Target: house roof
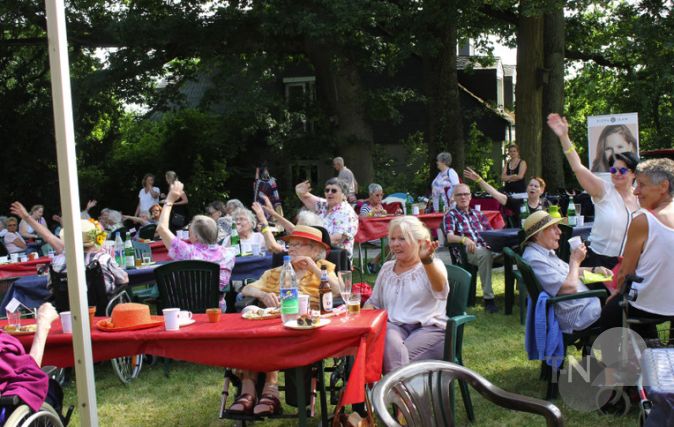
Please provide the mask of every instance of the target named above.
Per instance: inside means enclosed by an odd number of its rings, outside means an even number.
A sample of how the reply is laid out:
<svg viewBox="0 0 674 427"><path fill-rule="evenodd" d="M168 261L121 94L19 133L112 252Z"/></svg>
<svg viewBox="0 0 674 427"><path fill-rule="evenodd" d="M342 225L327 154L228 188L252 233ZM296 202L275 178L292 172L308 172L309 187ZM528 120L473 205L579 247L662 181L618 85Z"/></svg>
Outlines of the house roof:
<svg viewBox="0 0 674 427"><path fill-rule="evenodd" d="M490 111L507 122L511 125L515 125L515 113L504 109L502 110L494 106L488 102L484 100L469 90L464 86L459 83L458 85L460 89L477 102Z"/></svg>

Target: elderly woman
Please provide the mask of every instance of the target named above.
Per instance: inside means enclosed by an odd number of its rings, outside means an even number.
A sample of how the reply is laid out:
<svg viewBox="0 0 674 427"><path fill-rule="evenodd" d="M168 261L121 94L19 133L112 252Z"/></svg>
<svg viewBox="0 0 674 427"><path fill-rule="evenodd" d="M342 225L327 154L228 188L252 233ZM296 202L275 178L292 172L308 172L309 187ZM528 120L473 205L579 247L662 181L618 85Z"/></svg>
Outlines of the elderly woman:
<svg viewBox="0 0 674 427"><path fill-rule="evenodd" d="M640 318L658 318L674 316L674 286L672 280L674 276L674 264L667 255L674 246L674 161L667 159L652 159L639 164L636 177L637 186L634 192L637 196L642 208L634 218L629 228L623 261L617 276L619 287L624 284L625 277L630 273L645 279L640 283L634 283L632 287L638 291L637 299L629 302L629 315ZM605 328L622 326L622 309L619 305L619 298L613 298L604 309L602 316ZM644 338L658 338L655 324L649 325L632 325L631 327Z"/></svg>
<svg viewBox="0 0 674 427"><path fill-rule="evenodd" d="M234 211L232 216L236 225L242 247L246 246L249 247L252 245L256 244L261 247L265 247L265 239L262 233L254 231L257 226L257 221L253 213L249 210L245 208L239 208Z"/></svg>
<svg viewBox="0 0 674 427"><path fill-rule="evenodd" d="M440 171L432 183L432 192L433 208L435 212L440 212L440 200L442 199L445 207L449 207L452 202L452 196L454 189L454 187L460 183L458 175L455 170L451 168L452 158L451 154L447 152L443 152L437 155L436 162L437 167Z"/></svg>
<svg viewBox="0 0 674 427"><path fill-rule="evenodd" d="M220 288L221 292L229 282L236 257L221 246L217 244L218 228L213 219L203 215L194 215L189 228L189 242L185 242L175 236L169 227L169 219L174 202L180 198L183 193L183 184L177 180L171 185L170 190L160 216L157 231L163 242L169 251L169 258L176 260L202 260L217 263L220 267Z"/></svg>
<svg viewBox="0 0 674 427"><path fill-rule="evenodd" d="M563 219L559 218L552 218L546 211L538 211L528 217L524 224L525 240L526 247L523 254L523 258L531 267L542 287L550 296L573 294L589 290L580 280L585 271L591 271L609 276L612 272L604 267L580 267L581 263L586 255L587 250L584 243L571 252L568 264L556 256L555 251L559 246L561 231L557 224ZM601 312L601 304L599 298L593 297L564 301L554 305L554 309L561 331L565 333L583 330L598 322Z"/></svg>
<svg viewBox="0 0 674 427"><path fill-rule="evenodd" d="M318 229L309 226L297 225L292 233L284 238L288 243L288 252L297 277L299 292L310 295L310 302L313 306L318 304L321 267L326 266L328 273L328 278L332 292L335 297L339 295L339 287L335 273L335 265L325 260L326 252L330 248L323 242L321 233ZM241 393L229 409L229 412L262 415L279 414L280 408L278 385L278 371L266 373L265 384L261 395L256 406L255 378L257 374L246 370L242 375L242 384ZM276 307L280 306L279 295L279 286L282 267L279 267L266 271L259 280L244 287L242 293L260 300L266 307Z"/></svg>
<svg viewBox="0 0 674 427"><path fill-rule="evenodd" d="M11 254L24 252L27 248L27 244L23 238L18 231L18 222L16 218L10 217L6 221L7 230L3 237L3 241L8 253Z"/></svg>
<svg viewBox="0 0 674 427"><path fill-rule="evenodd" d="M309 181L305 181L299 184L295 187L296 193L307 209L318 214L323 218L326 228L330 234L332 246L345 249L351 257L353 250L354 240L358 227L358 217L353 209L346 200L348 189L345 182L337 178L332 178L326 181L324 190L325 198L318 197L310 193L311 189Z"/></svg>
<svg viewBox="0 0 674 427"><path fill-rule="evenodd" d="M81 225L85 264L89 264L94 261L98 261L102 270L107 294L110 296L114 295L119 287L128 283L128 275L105 250L101 247L106 238L104 229L95 220L81 220ZM52 263L52 267L55 272L60 273L66 270L65 246L62 240L50 232L48 228L39 223L29 214L21 203L15 201L10 208L12 213L27 221L40 237L52 246L56 255Z"/></svg>
<svg viewBox="0 0 674 427"><path fill-rule="evenodd" d="M368 191L369 195L368 199L361 207L359 215L362 216L383 216L387 215L387 212L382 204L383 192L382 186L376 183L373 183L368 186Z"/></svg>
<svg viewBox="0 0 674 427"><path fill-rule="evenodd" d="M154 185L155 183L155 176L149 173L144 175L142 182L142 187L138 194L139 201L134 214L137 218L141 212L149 212L150 207L155 204L159 203L160 193L160 189Z"/></svg>
<svg viewBox="0 0 674 427"><path fill-rule="evenodd" d="M532 177L526 189L527 197L526 201L521 199L516 199L510 196L500 192L490 185L473 170L468 167L464 171L464 177L476 182L482 190L488 193L501 204L513 211L517 224L519 224L519 213L523 205L528 214L534 212L547 209L550 204L542 195L545 191L546 183L541 177Z"/></svg>
<svg viewBox="0 0 674 427"><path fill-rule="evenodd" d="M612 268L618 263L618 258L623 252L627 232L633 213L640 207L636 197L633 193L632 187L635 177L635 172L639 159L631 152L613 154L610 161L611 184L595 175L586 167L582 163L568 135L568 121L557 114L549 114L548 119L548 125L558 136L567 159L581 186L590 195L595 206L595 214L594 223L589 239L591 243L584 265L589 266L604 266Z"/></svg>
<svg viewBox="0 0 674 427"><path fill-rule="evenodd" d="M524 178L527 170L527 165L525 161L520 158L519 147L515 144L510 144L508 147L508 157L504 166L501 178L505 184L503 190L507 193L521 193L526 191L525 182Z"/></svg>
<svg viewBox="0 0 674 427"><path fill-rule="evenodd" d="M39 238L32 226L26 221L21 220L19 227L19 232L25 240L34 240ZM47 225L46 221L43 216L44 214L44 205L33 205L30 210L30 216L36 221L42 225L46 227Z"/></svg>
<svg viewBox="0 0 674 427"><path fill-rule="evenodd" d="M449 292L446 268L440 260L434 257L434 253L438 246L438 242L431 242L430 233L417 217L405 216L392 220L389 227L389 246L396 259L384 264L376 280L373 293L364 308L386 309L388 314L386 341L384 353L384 372L390 372L413 361L442 358L446 323L446 302Z"/></svg>

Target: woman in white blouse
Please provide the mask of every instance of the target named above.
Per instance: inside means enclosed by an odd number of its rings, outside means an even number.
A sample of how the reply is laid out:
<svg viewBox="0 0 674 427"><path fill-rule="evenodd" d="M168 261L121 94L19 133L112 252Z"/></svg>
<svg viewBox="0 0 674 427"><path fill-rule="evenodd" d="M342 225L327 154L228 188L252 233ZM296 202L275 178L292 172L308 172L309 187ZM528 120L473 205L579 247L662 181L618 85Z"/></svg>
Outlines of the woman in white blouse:
<svg viewBox="0 0 674 427"><path fill-rule="evenodd" d="M431 242L430 234L418 218L411 216L405 216L392 220L389 227L389 244L395 259L384 264L377 278L372 295L364 308L386 309L388 314L387 334L384 355L384 372L390 372L415 360L441 359L443 354L444 336L447 318L445 314L446 303L449 292L446 268L440 260L434 258L434 253L438 246L438 242Z"/></svg>

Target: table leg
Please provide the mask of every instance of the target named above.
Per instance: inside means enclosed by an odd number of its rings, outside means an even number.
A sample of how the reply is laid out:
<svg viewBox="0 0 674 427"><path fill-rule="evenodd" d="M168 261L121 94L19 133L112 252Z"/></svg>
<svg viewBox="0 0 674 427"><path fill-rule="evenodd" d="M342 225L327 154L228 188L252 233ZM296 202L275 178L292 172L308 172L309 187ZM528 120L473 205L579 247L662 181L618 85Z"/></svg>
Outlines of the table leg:
<svg viewBox="0 0 674 427"><path fill-rule="evenodd" d="M297 400L298 410L298 425L301 427L307 426L307 416L306 405L307 407L305 392L305 378L308 371L306 366L305 366L295 368Z"/></svg>
<svg viewBox="0 0 674 427"><path fill-rule="evenodd" d="M505 299L505 314L508 315L512 314L512 309L514 301L514 284L513 265L511 257L504 256L504 265Z"/></svg>
<svg viewBox="0 0 674 427"><path fill-rule="evenodd" d="M321 411L321 426L328 426L328 410L326 397L324 365L324 361L321 361L318 366L318 383L320 399Z"/></svg>

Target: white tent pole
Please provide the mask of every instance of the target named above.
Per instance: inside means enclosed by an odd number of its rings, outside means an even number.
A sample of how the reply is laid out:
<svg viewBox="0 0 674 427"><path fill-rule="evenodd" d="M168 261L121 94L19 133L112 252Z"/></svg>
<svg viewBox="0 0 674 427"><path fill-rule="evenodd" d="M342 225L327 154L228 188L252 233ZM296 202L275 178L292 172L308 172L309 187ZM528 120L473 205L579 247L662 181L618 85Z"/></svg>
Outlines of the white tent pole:
<svg viewBox="0 0 674 427"><path fill-rule="evenodd" d="M69 300L73 319L73 342L80 425L85 426L98 426L95 385L88 313L87 292L81 227L79 213L79 193L72 109L64 0L45 0L47 16L51 80L61 206L63 215L64 237L66 249Z"/></svg>

